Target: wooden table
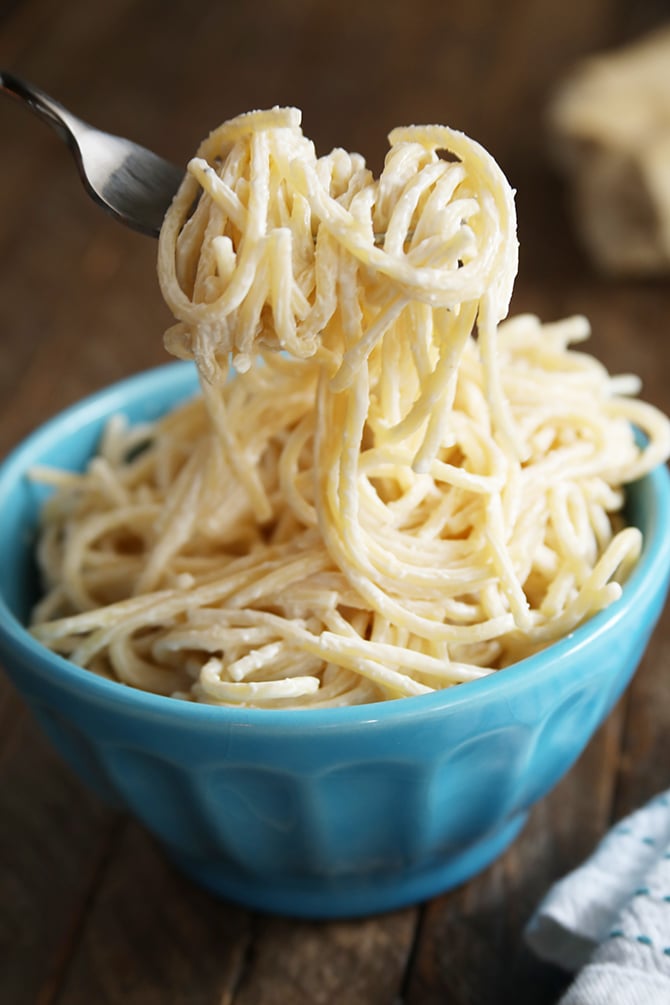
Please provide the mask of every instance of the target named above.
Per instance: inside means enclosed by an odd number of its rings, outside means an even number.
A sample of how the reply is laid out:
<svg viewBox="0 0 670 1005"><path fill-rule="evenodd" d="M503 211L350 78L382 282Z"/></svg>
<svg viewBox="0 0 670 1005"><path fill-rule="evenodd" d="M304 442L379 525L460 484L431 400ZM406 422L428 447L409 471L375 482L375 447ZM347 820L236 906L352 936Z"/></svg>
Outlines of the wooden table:
<svg viewBox="0 0 670 1005"><path fill-rule="evenodd" d="M140 826L103 806L63 769L5 678L0 678L0 1001L2 1005L120 1003L127 1005L302 1005L449 1005L556 1003L567 976L536 961L523 945L522 928L549 885L587 855L612 822L670 783L667 740L670 712L665 660L670 658L670 618L665 615L632 686L574 768L551 795L536 807L523 834L497 863L465 886L421 906L366 920L318 924L262 916L212 898L175 873ZM305 129L322 153L336 144L361 151L379 168L389 127L413 121L447 122L472 134L491 149L518 190L522 266L512 307L553 319L576 311L588 314L595 328L590 348L613 370L637 371L645 379L645 397L670 412L668 343L669 281L609 282L596 276L579 250L564 210L563 192L546 161L541 115L552 86L578 56L630 38L661 20L664 3L584 0L574 4L535 0L473 0L459 5L439 1L269 0L192 3L157 0L18 1L0 6L0 62L35 81L87 119L142 142L182 164L211 127L238 111L285 102L303 107ZM156 245L106 218L83 194L66 150L43 124L4 100L0 104L0 455L45 418L84 394L165 359L161 336L169 320L154 277Z"/></svg>

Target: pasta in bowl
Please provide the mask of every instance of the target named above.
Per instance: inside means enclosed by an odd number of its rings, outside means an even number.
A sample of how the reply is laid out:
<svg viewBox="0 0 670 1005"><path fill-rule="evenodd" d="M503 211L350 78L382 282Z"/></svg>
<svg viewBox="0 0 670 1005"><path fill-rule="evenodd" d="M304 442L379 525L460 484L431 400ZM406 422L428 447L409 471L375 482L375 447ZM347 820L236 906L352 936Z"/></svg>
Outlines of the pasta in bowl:
<svg viewBox="0 0 670 1005"><path fill-rule="evenodd" d="M0 469L3 565L0 569L0 653L10 675L66 759L98 792L135 812L185 871L216 892L264 909L311 916L361 915L417 901L460 882L492 861L519 831L528 810L568 769L627 684L664 604L670 571L668 423L636 396L636 379L610 376L598 362L570 347L589 331L581 317L546 326L527 316L504 321L517 264L512 192L494 161L471 140L441 127L395 131L384 172L375 180L359 157L339 151L318 159L290 109L233 119L205 141L166 220L159 247L159 277L176 320L165 344L186 361L131 378L61 414L22 444Z"/></svg>
<svg viewBox="0 0 670 1005"><path fill-rule="evenodd" d="M146 431L111 426L87 473L35 472L58 489L46 508L39 554L48 592L33 616L35 637L82 666L132 685L200 701L284 708L359 703L416 695L478 678L538 651L610 603L640 553L640 533L620 520L623 486L655 468L670 453L670 425L660 413L634 396L640 384L634 376L611 376L596 360L572 347L588 335L588 323L579 317L548 325L529 315L505 320L518 260L512 191L494 159L475 142L443 126L393 130L384 170L376 179L359 156L339 150L318 158L293 108L243 114L213 132L194 159L161 231L158 262L161 287L177 322L165 335L169 350L196 363L202 395ZM633 424L646 436L643 447L634 437Z"/></svg>

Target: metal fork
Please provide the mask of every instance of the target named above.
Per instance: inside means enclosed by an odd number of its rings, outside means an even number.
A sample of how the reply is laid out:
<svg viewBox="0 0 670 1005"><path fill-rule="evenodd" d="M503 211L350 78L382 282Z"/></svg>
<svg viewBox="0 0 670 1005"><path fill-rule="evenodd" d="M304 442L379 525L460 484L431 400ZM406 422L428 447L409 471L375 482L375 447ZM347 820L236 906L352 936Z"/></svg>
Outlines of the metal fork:
<svg viewBox="0 0 670 1005"><path fill-rule="evenodd" d="M145 148L127 139L98 130L74 115L39 88L4 70L0 70L0 90L23 103L52 127L67 144L73 155L86 190L95 201L123 223L149 236L157 237L165 214L184 175L184 171Z"/></svg>

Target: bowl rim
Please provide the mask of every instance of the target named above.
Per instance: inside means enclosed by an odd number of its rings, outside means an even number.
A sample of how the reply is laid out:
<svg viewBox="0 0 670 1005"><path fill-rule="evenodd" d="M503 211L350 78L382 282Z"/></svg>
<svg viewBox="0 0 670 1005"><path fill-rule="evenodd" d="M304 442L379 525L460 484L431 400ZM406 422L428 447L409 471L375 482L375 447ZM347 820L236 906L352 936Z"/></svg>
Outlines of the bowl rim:
<svg viewBox="0 0 670 1005"><path fill-rule="evenodd" d="M480 702L502 687L509 696L533 675L547 676L559 671L564 660L604 634L628 615L644 595L661 587L670 566L670 476L666 465L660 465L642 479L654 503L641 557L626 582L621 597L579 627L540 652L486 676L426 694L365 704L306 709L267 709L210 705L159 695L110 680L74 664L40 644L7 606L4 596L0 593L0 656L14 651L44 674L48 663L51 682L100 704L119 706L126 713L162 718L169 717L223 725L227 722L274 729L321 728L394 720L434 713L473 701ZM192 362L173 362L136 373L88 395L48 419L27 436L0 462L0 510L28 469L37 462L36 457L67 436L73 435L85 425L102 422L127 404L159 388L164 399L168 393L175 405L197 391L197 375Z"/></svg>

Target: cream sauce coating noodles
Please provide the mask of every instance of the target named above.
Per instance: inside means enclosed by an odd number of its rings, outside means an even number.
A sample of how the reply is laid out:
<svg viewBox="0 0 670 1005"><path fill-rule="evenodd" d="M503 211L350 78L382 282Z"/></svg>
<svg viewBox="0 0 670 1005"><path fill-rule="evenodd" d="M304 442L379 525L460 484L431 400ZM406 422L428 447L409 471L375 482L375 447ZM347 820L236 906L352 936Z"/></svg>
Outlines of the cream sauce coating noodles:
<svg viewBox="0 0 670 1005"><path fill-rule="evenodd" d="M39 557L48 590L34 613L34 636L79 665L141 689L216 704L287 708L341 705L416 695L481 677L540 650L613 601L640 551L641 533L620 520L624 486L668 458L670 427L659 411L637 399L637 378L611 376L595 359L571 347L589 335L581 316L548 325L528 315L505 320L518 263L513 192L492 157L471 139L444 127L394 129L383 170L376 179L359 156L339 149L318 158L294 108L238 116L212 133L195 157L161 230L158 267L161 289L177 323L165 335L169 351L198 365L202 394L149 427L128 428L118 416L108 426L99 452L84 473L34 472L57 487L45 506ZM636 443L633 426L644 433L645 446Z"/></svg>

